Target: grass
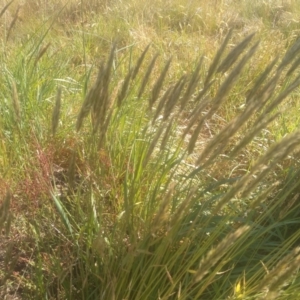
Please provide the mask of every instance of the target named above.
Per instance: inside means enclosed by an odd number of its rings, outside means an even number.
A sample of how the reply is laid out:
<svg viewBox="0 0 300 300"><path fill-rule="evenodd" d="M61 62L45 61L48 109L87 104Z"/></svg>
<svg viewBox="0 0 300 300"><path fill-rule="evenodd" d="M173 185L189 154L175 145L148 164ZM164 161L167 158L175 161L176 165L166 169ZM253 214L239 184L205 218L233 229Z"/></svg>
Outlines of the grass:
<svg viewBox="0 0 300 300"><path fill-rule="evenodd" d="M1 83L0 203L0 296L5 299L299 299L299 138L298 96L299 90L299 1L211 1L201 5L196 1L153 1L147 6L141 1L52 1L46 2L27 1L21 7L17 1L2 3L1 22Z"/></svg>

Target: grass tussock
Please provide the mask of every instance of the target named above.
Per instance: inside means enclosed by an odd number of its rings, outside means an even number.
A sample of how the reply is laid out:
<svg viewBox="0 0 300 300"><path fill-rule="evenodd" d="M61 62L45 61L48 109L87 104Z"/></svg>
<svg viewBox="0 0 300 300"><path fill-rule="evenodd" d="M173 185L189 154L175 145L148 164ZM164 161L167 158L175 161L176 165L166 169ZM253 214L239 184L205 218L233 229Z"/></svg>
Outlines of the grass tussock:
<svg viewBox="0 0 300 300"><path fill-rule="evenodd" d="M3 53L0 57L2 104L0 108L0 173L0 297L7 299L298 299L300 280L298 272L299 258L299 138L298 95L300 80L298 72L300 63L297 12L297 1L216 1L200 4L196 1L154 1L146 7L142 1L131 0L125 3L112 1L65 2L61 1L40 2L28 1L21 6L16 1L6 2L0 14L4 22L1 28ZM36 17L29 21L25 18L34 12Z"/></svg>

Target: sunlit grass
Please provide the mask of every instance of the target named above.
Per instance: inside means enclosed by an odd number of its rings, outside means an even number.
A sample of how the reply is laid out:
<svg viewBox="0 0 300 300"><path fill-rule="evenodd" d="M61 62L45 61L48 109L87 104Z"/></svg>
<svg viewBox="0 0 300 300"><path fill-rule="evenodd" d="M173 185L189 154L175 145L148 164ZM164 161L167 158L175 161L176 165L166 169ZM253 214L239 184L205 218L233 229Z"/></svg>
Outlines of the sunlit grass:
<svg viewBox="0 0 300 300"><path fill-rule="evenodd" d="M0 245L0 297L12 296L25 299L297 299L299 292L298 264L299 216L299 172L298 168L299 144L298 92L299 78L299 1L209 1L205 2L180 0L172 1L95 1L53 1L47 2L28 1L21 6L15 0L4 9L1 18L1 92L2 104L0 108L0 194L3 200L0 207L0 227L2 234Z"/></svg>

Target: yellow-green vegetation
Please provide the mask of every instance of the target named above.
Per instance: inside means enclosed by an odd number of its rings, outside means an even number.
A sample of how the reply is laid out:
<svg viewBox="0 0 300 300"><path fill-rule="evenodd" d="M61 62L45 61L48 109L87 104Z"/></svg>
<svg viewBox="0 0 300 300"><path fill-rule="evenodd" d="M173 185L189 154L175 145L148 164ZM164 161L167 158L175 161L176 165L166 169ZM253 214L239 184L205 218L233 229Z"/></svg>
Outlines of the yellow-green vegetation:
<svg viewBox="0 0 300 300"><path fill-rule="evenodd" d="M217 0L203 1L193 0L153 1L131 0L82 0L16 1L1 1L0 111L0 299L138 299L300 299L300 277L298 273L300 257L300 181L299 158L300 0Z"/></svg>

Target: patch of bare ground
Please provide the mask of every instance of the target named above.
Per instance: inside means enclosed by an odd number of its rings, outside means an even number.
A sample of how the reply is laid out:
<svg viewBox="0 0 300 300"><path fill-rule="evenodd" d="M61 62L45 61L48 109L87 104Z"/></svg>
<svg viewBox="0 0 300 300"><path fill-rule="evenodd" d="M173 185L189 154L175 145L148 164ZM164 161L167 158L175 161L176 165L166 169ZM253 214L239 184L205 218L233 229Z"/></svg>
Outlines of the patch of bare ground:
<svg viewBox="0 0 300 300"><path fill-rule="evenodd" d="M32 258L32 254L29 245L33 243L30 241L28 236L21 237L19 233L15 233L13 228L10 234L8 237L0 236L0 298L7 300L19 300L23 299L22 294L23 289L26 285L26 278L30 268L33 263Z"/></svg>

